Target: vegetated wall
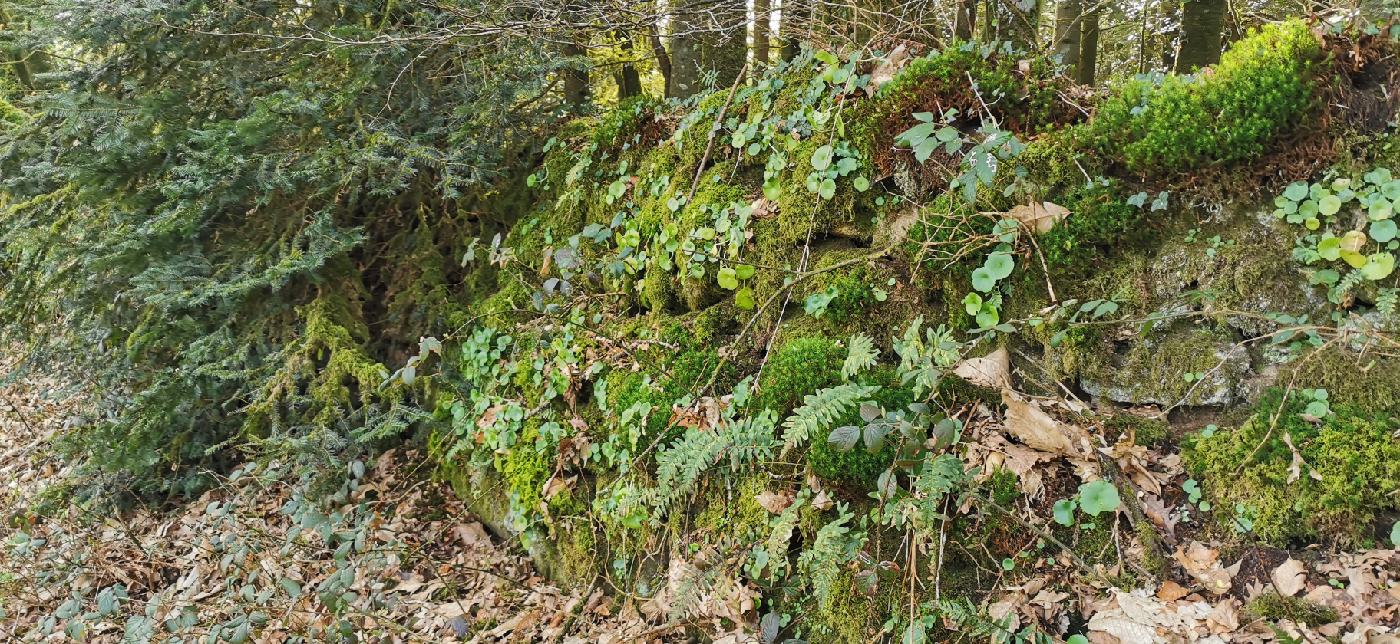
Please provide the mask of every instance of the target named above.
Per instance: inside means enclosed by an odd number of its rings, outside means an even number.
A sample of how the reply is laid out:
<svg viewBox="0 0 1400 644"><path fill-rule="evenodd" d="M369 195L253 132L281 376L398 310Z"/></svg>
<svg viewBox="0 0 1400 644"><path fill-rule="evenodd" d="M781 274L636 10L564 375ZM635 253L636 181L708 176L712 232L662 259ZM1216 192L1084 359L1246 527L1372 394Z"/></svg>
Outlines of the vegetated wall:
<svg viewBox="0 0 1400 644"><path fill-rule="evenodd" d="M977 44L958 44L895 69L816 51L737 88L721 88L678 110L642 98L561 128L527 182L534 203L502 238L472 246L471 319L455 337L424 345L419 362L440 365L434 450L443 474L497 532L518 538L550 575L584 587L602 580L676 615L739 619L714 607L759 590L787 630L816 640L850 641L876 633L914 600L970 627L993 622L971 607L996 582L985 573L1027 556L1027 531L1005 509L1048 510L1077 484L1066 461L1050 452L1032 476L983 447L1026 441L988 438L1006 398L999 381L951 375L966 357L1009 356L1014 390L1084 400L1060 415L1099 444L1132 443L1167 454L1181 448L1190 473L1222 511L1199 517L1203 529L1227 535L1240 525L1277 544L1367 541L1400 500L1377 492L1400 484L1393 415L1400 410L1394 217L1400 201L1399 142L1395 128L1395 43L1371 36L1319 35L1300 22L1271 25L1237 43L1214 69L1195 76L1130 80L1100 95L1069 85L1047 61L1019 61ZM1106 554L1106 519L1094 516L1068 526L1050 524L1058 541L1092 564ZM939 576L940 598L891 583L896 567ZM1143 562L1124 574L1152 574L1161 539L1146 522L1138 524ZM1298 453L1317 476L1288 476Z"/></svg>

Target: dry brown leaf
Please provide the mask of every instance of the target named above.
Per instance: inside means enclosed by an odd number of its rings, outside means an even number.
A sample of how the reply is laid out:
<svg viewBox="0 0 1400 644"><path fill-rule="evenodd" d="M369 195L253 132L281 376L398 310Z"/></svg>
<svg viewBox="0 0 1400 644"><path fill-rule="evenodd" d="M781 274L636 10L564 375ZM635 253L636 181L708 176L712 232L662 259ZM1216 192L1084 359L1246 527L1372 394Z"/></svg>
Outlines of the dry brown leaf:
<svg viewBox="0 0 1400 644"><path fill-rule="evenodd" d="M1056 455L1074 457L1078 457L1082 454L1072 436L1077 437L1084 433L1082 429L1061 423L1042 410L1034 401L1023 400L1013 391L1003 390L1002 400L1006 407L1005 424L1008 431L1014 436L1029 447Z"/></svg>
<svg viewBox="0 0 1400 644"><path fill-rule="evenodd" d="M970 383L978 386L996 389L1005 389L1010 387L1009 373L1010 369L1008 351L1004 348L1000 348L984 357L965 359L954 366L954 373Z"/></svg>
<svg viewBox="0 0 1400 644"><path fill-rule="evenodd" d="M1240 568L1240 561L1227 569L1219 563L1219 551L1194 540L1188 546L1178 548L1174 555L1174 559L1179 562L1190 576L1202 584L1208 592L1219 595L1228 592L1232 585L1233 578Z"/></svg>
<svg viewBox="0 0 1400 644"><path fill-rule="evenodd" d="M1055 203L1046 201L1042 202L1016 206L1006 213L1007 217L1016 221L1037 234L1043 234L1049 232L1057 223L1065 218L1070 214L1069 210Z"/></svg>
<svg viewBox="0 0 1400 644"><path fill-rule="evenodd" d="M872 71L869 82L865 88L867 95L874 96L879 87L891 81L910 55L906 45L901 43L885 57L881 61Z"/></svg>
<svg viewBox="0 0 1400 644"><path fill-rule="evenodd" d="M1176 541L1175 528L1177 520L1174 513L1167 507L1160 497L1148 494L1141 499L1141 505L1145 515L1166 533L1168 540L1174 543Z"/></svg>
<svg viewBox="0 0 1400 644"><path fill-rule="evenodd" d="M777 493L769 491L765 491L756 495L755 499L758 504L766 510L774 514L780 514L793 503L793 497L791 494L784 492Z"/></svg>
<svg viewBox="0 0 1400 644"><path fill-rule="evenodd" d="M1303 562L1290 558L1272 572L1271 579L1277 591L1283 596L1290 597L1304 590L1306 586L1306 572Z"/></svg>
<svg viewBox="0 0 1400 644"><path fill-rule="evenodd" d="M1158 598L1164 601L1175 601L1184 597L1189 594L1189 590L1173 581L1168 580L1162 583L1156 594Z"/></svg>

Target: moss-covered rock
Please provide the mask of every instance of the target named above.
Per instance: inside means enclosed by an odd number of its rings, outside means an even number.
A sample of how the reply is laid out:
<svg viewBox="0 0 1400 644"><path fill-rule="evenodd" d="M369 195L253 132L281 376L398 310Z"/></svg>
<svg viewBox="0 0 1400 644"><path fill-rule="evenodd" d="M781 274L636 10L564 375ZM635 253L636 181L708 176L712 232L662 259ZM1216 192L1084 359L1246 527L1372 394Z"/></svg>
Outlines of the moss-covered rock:
<svg viewBox="0 0 1400 644"><path fill-rule="evenodd" d="M1263 538L1282 545L1321 538L1344 542L1358 542L1370 534L1379 515L1400 509L1400 500L1392 492L1400 487L1400 442L1395 441L1396 420L1389 414L1370 414L1340 405L1318 420L1306 416L1297 391L1284 404L1280 391L1269 393L1249 420L1233 430L1221 430L1206 438L1196 434L1184 444L1187 464L1226 518L1238 504L1245 514L1254 516L1253 530Z"/></svg>
<svg viewBox="0 0 1400 644"><path fill-rule="evenodd" d="M1241 383L1252 372L1249 354L1232 336L1222 330L1183 325L1177 326L1132 344L1124 351L1114 352L1111 344L1089 359L1080 373L1079 385L1088 393L1119 403L1138 404L1210 406L1223 407L1242 399Z"/></svg>
<svg viewBox="0 0 1400 644"><path fill-rule="evenodd" d="M1178 172L1231 163L1259 155L1280 135L1300 125L1316 106L1318 81L1312 77L1324 56L1318 40L1301 20L1268 25L1233 45L1212 70L1192 76L1170 75L1154 79L1136 79L1123 83L1098 109L1092 121L1082 130L1086 139L1098 152L1136 173Z"/></svg>

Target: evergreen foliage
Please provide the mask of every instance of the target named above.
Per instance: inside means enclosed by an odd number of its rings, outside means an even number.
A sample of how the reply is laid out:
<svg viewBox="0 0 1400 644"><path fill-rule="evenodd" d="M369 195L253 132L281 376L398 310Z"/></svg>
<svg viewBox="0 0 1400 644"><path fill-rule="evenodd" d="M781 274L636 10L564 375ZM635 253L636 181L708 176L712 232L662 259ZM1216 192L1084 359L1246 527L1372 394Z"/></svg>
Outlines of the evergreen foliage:
<svg viewBox="0 0 1400 644"><path fill-rule="evenodd" d="M343 456L358 441L395 434L415 414L397 405L414 395L405 386L381 390L393 360L420 335L444 329L459 309L442 288L463 279L457 261L463 241L505 223L508 211L481 217L483 189L496 181L550 105L530 105L541 84L542 53L521 42L457 41L444 45L355 46L454 20L450 12L369 1L331 4L276 1L241 4L92 3L55 0L26 7L33 43L65 41L80 57L49 78L45 107L25 123L3 102L5 128L0 131L0 177L10 202L0 213L0 313L5 339L26 342L32 367L68 367L89 376L82 386L93 403L86 428L74 437L74 452L136 491L193 490L201 483L194 466L216 466L238 457L229 448L252 444Z"/></svg>

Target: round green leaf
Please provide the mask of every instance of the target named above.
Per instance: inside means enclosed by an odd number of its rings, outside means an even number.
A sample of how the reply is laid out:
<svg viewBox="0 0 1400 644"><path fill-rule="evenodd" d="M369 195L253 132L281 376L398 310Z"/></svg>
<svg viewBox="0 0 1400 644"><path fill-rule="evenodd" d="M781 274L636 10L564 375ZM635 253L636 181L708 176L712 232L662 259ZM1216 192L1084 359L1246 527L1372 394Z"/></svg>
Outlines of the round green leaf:
<svg viewBox="0 0 1400 644"><path fill-rule="evenodd" d="M1073 513L1077 506L1077 501L1073 498L1058 500L1052 508L1054 521L1066 527L1072 526L1074 522Z"/></svg>
<svg viewBox="0 0 1400 644"><path fill-rule="evenodd" d="M1388 242L1396 238L1398 229L1397 224L1394 220L1388 219L1371 223L1369 230L1370 237L1377 242L1382 243Z"/></svg>
<svg viewBox="0 0 1400 644"><path fill-rule="evenodd" d="M965 310L969 315L975 315L981 310L983 303L983 299L977 293L973 292L974 293L968 293L963 302Z"/></svg>
<svg viewBox="0 0 1400 644"><path fill-rule="evenodd" d="M1360 267L1361 272L1368 280L1377 281L1385 278L1393 273L1395 266L1395 257L1389 253L1383 252L1368 256L1364 265Z"/></svg>
<svg viewBox="0 0 1400 644"><path fill-rule="evenodd" d="M995 279L999 280L1008 277L1014 269L1015 264L1014 260L1010 254L997 252L989 255L984 264L984 268L988 270Z"/></svg>
<svg viewBox="0 0 1400 644"><path fill-rule="evenodd" d="M737 278L742 281L752 278L756 270L753 265L743 264L735 265L735 273Z"/></svg>
<svg viewBox="0 0 1400 644"><path fill-rule="evenodd" d="M719 286L727 290L735 290L738 286L738 280L736 276L735 268L725 267L719 270L717 276L717 281Z"/></svg>
<svg viewBox="0 0 1400 644"><path fill-rule="evenodd" d="M868 190L870 186L869 179L863 176L858 176L853 179L853 187L859 192L864 192Z"/></svg>
<svg viewBox="0 0 1400 644"><path fill-rule="evenodd" d="M980 328L986 329L996 326L999 322L999 313L995 306L990 303L984 303L976 316L976 320Z"/></svg>
<svg viewBox="0 0 1400 644"><path fill-rule="evenodd" d="M742 310L750 310L754 308L753 292L751 288L746 287L737 291L735 295L735 306Z"/></svg>
<svg viewBox="0 0 1400 644"><path fill-rule="evenodd" d="M975 289L982 292L990 292L998 280L984 267L980 267L972 272L971 278L972 284Z"/></svg>
<svg viewBox="0 0 1400 644"><path fill-rule="evenodd" d="M1328 237L1319 241L1317 247L1317 251L1322 258L1331 261L1339 260L1341 248L1341 239L1337 237Z"/></svg>
<svg viewBox="0 0 1400 644"><path fill-rule="evenodd" d="M1102 512L1116 511L1121 505L1121 501L1118 491L1114 485L1105 480L1102 479L1083 484L1079 488L1079 503L1082 510L1091 516L1096 516Z"/></svg>
<svg viewBox="0 0 1400 644"><path fill-rule="evenodd" d="M834 180L829 178L820 181L818 193L820 197L825 200L829 200L833 198L835 193L836 187Z"/></svg>
<svg viewBox="0 0 1400 644"><path fill-rule="evenodd" d="M1283 196L1288 199L1296 202L1301 201L1308 196L1308 183L1299 181L1290 184L1285 191Z"/></svg>
<svg viewBox="0 0 1400 644"><path fill-rule="evenodd" d="M811 158L811 164L816 171L824 171L830 167L833 157L833 148L829 145L825 145L818 148L813 154Z"/></svg>
<svg viewBox="0 0 1400 644"><path fill-rule="evenodd" d="M1318 208L1321 215L1328 216L1333 215L1340 211L1342 204L1342 200L1336 195L1329 194L1321 198L1318 202Z"/></svg>

